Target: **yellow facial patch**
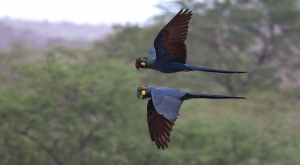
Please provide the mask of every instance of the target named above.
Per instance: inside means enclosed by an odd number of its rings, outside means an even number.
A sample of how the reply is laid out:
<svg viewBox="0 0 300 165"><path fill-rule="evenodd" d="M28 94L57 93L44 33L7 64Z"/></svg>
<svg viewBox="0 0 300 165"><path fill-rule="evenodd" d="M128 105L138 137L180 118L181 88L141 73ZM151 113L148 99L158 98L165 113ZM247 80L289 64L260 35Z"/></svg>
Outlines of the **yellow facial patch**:
<svg viewBox="0 0 300 165"><path fill-rule="evenodd" d="M146 91L142 91L142 95L146 95Z"/></svg>
<svg viewBox="0 0 300 165"><path fill-rule="evenodd" d="M145 66L147 65L143 62L142 61L141 65Z"/></svg>
<svg viewBox="0 0 300 165"><path fill-rule="evenodd" d="M141 86L141 89L144 90L145 88L145 86Z"/></svg>
<svg viewBox="0 0 300 165"><path fill-rule="evenodd" d="M144 61L146 60L143 58L141 58L142 63Z"/></svg>

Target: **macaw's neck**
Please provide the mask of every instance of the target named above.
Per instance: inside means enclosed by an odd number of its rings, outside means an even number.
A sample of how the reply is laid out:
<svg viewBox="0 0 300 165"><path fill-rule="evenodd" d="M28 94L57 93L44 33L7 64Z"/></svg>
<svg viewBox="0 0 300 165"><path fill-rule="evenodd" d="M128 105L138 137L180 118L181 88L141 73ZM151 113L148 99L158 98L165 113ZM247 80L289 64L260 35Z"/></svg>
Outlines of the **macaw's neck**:
<svg viewBox="0 0 300 165"><path fill-rule="evenodd" d="M147 86L147 88L145 89L147 89L150 94L152 90L156 88L156 87L151 86Z"/></svg>
<svg viewBox="0 0 300 165"><path fill-rule="evenodd" d="M155 59L151 58L147 59L145 63L146 63L147 67L147 68L156 69L155 63Z"/></svg>

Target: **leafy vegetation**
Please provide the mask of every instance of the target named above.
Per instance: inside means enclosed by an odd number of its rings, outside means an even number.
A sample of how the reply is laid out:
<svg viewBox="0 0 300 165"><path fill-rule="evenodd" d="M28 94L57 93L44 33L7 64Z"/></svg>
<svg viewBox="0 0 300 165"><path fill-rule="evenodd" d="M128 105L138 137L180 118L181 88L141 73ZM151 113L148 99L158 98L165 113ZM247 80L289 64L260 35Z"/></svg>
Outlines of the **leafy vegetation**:
<svg viewBox="0 0 300 165"><path fill-rule="evenodd" d="M197 72L166 74L150 70L137 71L133 65L137 56L148 56L147 51L161 27L165 24L164 19L155 19L155 24L147 27L141 27L134 25L116 26L116 33L105 40L95 43L93 48L86 50L76 50L61 46L47 51L39 60L22 63L20 61L29 57L32 51L17 47L13 51L0 53L0 136L0 164L6 165L29 164L58 165L129 164L171 164L232 165L291 165L300 164L299 156L300 152L299 139L299 86L280 88L282 81L281 70L288 70L291 74L296 73L299 67L294 61L299 53L299 30L300 12L293 0L279 1L280 0L207 1L201 2L180 0L172 4L178 7L190 8L194 13L190 26L187 43L188 49L188 63L199 66L230 70L248 70L248 74L228 75ZM158 150L149 136L146 118L146 102L136 99L136 88L141 85L165 86L191 92L234 95L247 97L247 100L210 100L202 99L185 101L180 110L180 118L175 124L168 149ZM158 18L168 18L174 14L162 5L160 7L167 12Z"/></svg>

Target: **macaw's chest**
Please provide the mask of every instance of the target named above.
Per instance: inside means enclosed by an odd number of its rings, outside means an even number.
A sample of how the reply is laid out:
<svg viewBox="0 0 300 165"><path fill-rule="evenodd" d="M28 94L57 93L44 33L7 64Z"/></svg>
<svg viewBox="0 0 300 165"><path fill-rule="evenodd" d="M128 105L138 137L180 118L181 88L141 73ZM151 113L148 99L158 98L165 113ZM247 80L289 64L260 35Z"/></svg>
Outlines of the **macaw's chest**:
<svg viewBox="0 0 300 165"><path fill-rule="evenodd" d="M154 110L153 109L149 110L148 108L147 113L147 117L151 117Z"/></svg>
<svg viewBox="0 0 300 165"><path fill-rule="evenodd" d="M184 64L178 62L170 61L157 61L156 64L156 70L158 70L164 73L172 73L184 71Z"/></svg>

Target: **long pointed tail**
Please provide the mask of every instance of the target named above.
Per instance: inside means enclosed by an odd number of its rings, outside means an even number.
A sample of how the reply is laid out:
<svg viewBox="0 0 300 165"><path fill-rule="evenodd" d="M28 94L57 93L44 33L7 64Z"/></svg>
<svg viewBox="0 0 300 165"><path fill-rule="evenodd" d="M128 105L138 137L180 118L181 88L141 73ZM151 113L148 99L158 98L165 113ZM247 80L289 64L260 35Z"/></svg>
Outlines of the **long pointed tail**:
<svg viewBox="0 0 300 165"><path fill-rule="evenodd" d="M224 73L245 73L247 72L233 71L229 71L219 70L204 68L194 66L186 64L185 65L186 69L189 70L193 71L194 70L207 72L211 72Z"/></svg>
<svg viewBox="0 0 300 165"><path fill-rule="evenodd" d="M216 99L247 99L243 97L224 96L222 95L215 95L205 94L189 93L187 92L185 96L185 97L190 98L201 98Z"/></svg>

